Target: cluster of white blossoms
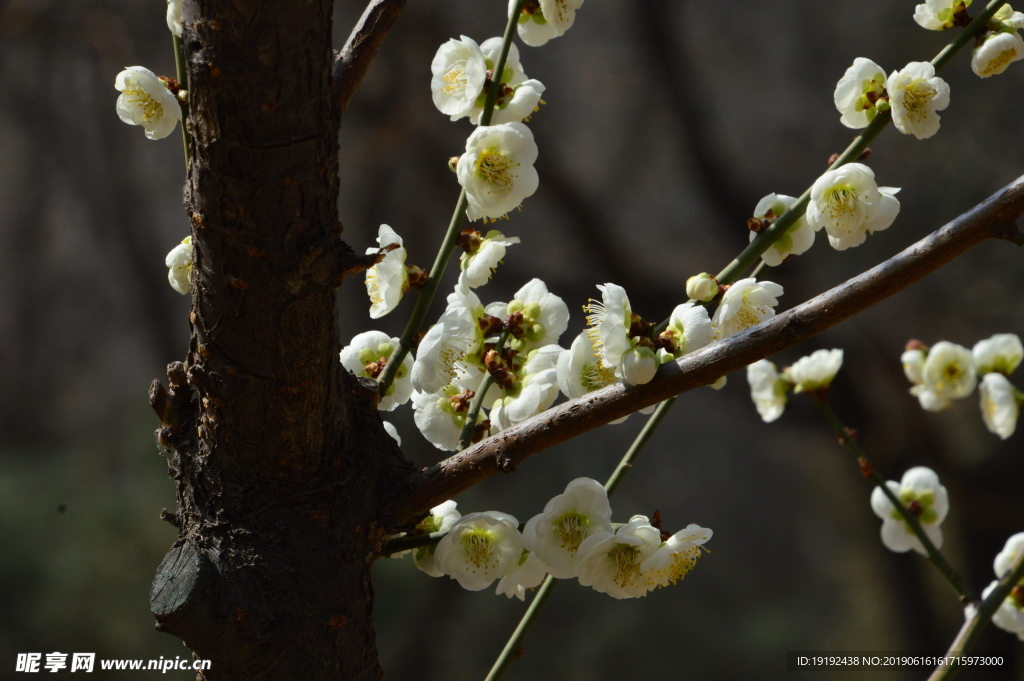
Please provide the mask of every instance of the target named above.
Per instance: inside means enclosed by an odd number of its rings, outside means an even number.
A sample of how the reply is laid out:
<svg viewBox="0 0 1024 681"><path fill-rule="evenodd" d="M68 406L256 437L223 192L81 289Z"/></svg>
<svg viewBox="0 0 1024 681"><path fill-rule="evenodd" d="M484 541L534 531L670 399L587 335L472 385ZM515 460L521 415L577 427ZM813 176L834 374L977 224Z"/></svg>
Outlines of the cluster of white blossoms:
<svg viewBox="0 0 1024 681"><path fill-rule="evenodd" d="M786 368L780 373L775 364L767 360L761 360L747 367L747 378L751 391L751 397L762 420L767 423L774 421L782 415L788 402L788 393L791 388L797 393L806 393L819 394L828 389L843 363L843 351L839 349L820 349L800 359L791 366Z"/></svg>
<svg viewBox="0 0 1024 681"><path fill-rule="evenodd" d="M949 510L948 490L939 482L937 474L929 468L919 466L907 470L899 483L892 481L886 481L887 488L919 522L925 534L936 548L941 548L943 540L941 525ZM883 522L880 532L883 545L895 552L905 552L913 549L922 555L926 554L925 547L896 507L879 486L873 490L870 500L872 509Z"/></svg>
<svg viewBox="0 0 1024 681"><path fill-rule="evenodd" d="M950 94L948 83L935 75L935 67L926 62L912 62L901 70L892 72L887 78L881 67L869 59L857 58L837 84L834 94L834 102L841 115L841 121L845 126L856 129L867 127L880 112L891 111L892 119L899 131L923 139L933 136L941 126L938 112L949 106Z"/></svg>
<svg viewBox="0 0 1024 681"><path fill-rule="evenodd" d="M538 586L548 574L559 579L577 578L581 584L618 599L641 597L653 590L677 583L694 567L712 531L694 524L671 536L644 516L635 514L628 523L617 526L611 522L612 512L604 486L592 479L576 478L521 529L515 517L494 510L461 516L452 500L437 507L416 527L419 534L446 533L436 545L415 549L414 558L417 567L433 577L447 575L467 590L480 591L499 581L495 593L525 600L525 592Z"/></svg>
<svg viewBox="0 0 1024 681"><path fill-rule="evenodd" d="M996 334L990 338L977 342L972 350L947 341L941 341L930 347L918 341L910 341L901 357L905 375L913 385L910 393L918 398L923 409L936 412L949 408L953 400L969 397L978 386L982 416L987 428L1002 439L1008 439L1014 432L1024 398L1024 394L1010 383L1009 378L1024 358L1024 345L1016 334Z"/></svg>
<svg viewBox="0 0 1024 681"><path fill-rule="evenodd" d="M584 0L526 0L521 9L517 27L518 34L525 44L536 47L546 44L550 39L562 36L574 23L576 10L582 6ZM509 7L510 18L521 0L510 0Z"/></svg>
<svg viewBox="0 0 1024 681"><path fill-rule="evenodd" d="M1024 13L1014 11L1009 4L1003 4L987 24L986 28L976 37L976 46L973 51L971 66L976 75L985 78L1002 73L1013 62L1024 58L1024 40L1018 32L1024 25ZM967 25L971 19L967 8L972 4L970 0L928 0L924 3L917 5L914 18L919 25L930 30L944 30L957 26L962 27Z"/></svg>
<svg viewBox="0 0 1024 681"><path fill-rule="evenodd" d="M1024 642L1024 580L1020 580L1013 588L993 616L991 621L998 627L1010 633L1017 635L1020 640ZM993 566L997 580L1002 579L1011 568L1020 553L1024 548L1024 531L1009 537L1002 551L996 556ZM993 581L983 592L982 597L986 599L997 586L999 581Z"/></svg>

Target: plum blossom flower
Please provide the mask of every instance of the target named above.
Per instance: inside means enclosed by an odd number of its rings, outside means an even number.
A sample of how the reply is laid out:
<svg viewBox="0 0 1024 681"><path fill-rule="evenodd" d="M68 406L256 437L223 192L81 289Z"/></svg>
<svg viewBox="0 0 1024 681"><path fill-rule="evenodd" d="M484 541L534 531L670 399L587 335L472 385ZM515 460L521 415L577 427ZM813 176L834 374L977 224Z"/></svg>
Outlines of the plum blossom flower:
<svg viewBox="0 0 1024 681"><path fill-rule="evenodd" d="M519 122L529 118L538 108L542 102L541 98L546 88L539 80L527 79L522 67L517 46L512 42L507 56L491 118L491 124ZM488 70L493 72L498 60L503 39L498 37L486 40L480 47ZM486 90L476 100L469 114L470 120L475 126L480 124L485 106Z"/></svg>
<svg viewBox="0 0 1024 681"><path fill-rule="evenodd" d="M153 140L165 138L172 133L181 117L181 109L175 96L153 72L141 66L131 66L120 72L115 79L115 88L123 93L118 97L116 105L117 114L122 121L130 125L140 125L144 127L146 137Z"/></svg>
<svg viewBox="0 0 1024 681"><path fill-rule="evenodd" d="M562 298L550 292L542 280L534 278L519 289L507 306L496 304L488 307L488 313L501 318L511 315L522 316L516 322L522 331L521 337L514 337L509 340L509 346L521 353L534 349L557 343L561 335L568 328L569 310Z"/></svg>
<svg viewBox="0 0 1024 681"><path fill-rule="evenodd" d="M1024 398L1003 374L992 372L985 375L979 385L980 405L984 422L989 431L1003 439L1008 439L1014 433L1020 411L1020 406Z"/></svg>
<svg viewBox="0 0 1024 681"><path fill-rule="evenodd" d="M182 20L183 0L167 0L167 5L166 20L169 30L177 37L182 37Z"/></svg>
<svg viewBox="0 0 1024 681"><path fill-rule="evenodd" d="M690 524L684 529L671 536L649 557L640 564L640 571L651 588L661 588L671 585L684 578L687 573L693 569L705 543L712 537L713 531L695 524Z"/></svg>
<svg viewBox="0 0 1024 681"><path fill-rule="evenodd" d="M651 525L647 517L638 515L632 517L629 523L619 528L614 532L600 531L591 535L580 544L578 552L582 557L579 568L578 580L582 586L591 586L596 590L618 599L642 597L654 587L641 570L641 565L656 552L661 545L660 531Z"/></svg>
<svg viewBox="0 0 1024 681"><path fill-rule="evenodd" d="M380 261L366 270L365 285L371 302L370 317L376 319L383 317L397 306L405 292L409 290L408 272L405 262L407 253L403 246L403 240L389 225L381 224L377 240L380 248L367 248L366 255L377 253L383 249L389 249Z"/></svg>
<svg viewBox="0 0 1024 681"><path fill-rule="evenodd" d="M940 526L949 510L948 494L935 472L927 467L914 467L905 472L900 483L889 480L886 484L891 491L911 513L916 516L927 536L937 548L941 548L943 537ZM924 546L882 490L876 486L871 496L871 506L876 515L882 519L881 538L884 545L894 552L904 552L913 549L922 555L926 554Z"/></svg>
<svg viewBox="0 0 1024 681"><path fill-rule="evenodd" d="M765 423L770 423L779 418L784 411L787 404L787 393L792 385L780 375L775 364L763 358L747 367L747 377L751 390L751 397L760 416Z"/></svg>
<svg viewBox="0 0 1024 681"><path fill-rule="evenodd" d="M549 345L529 352L527 361L519 372L519 380L512 386L506 389L506 394L494 402L490 416L493 432L499 432L548 409L558 396L557 373L556 366L559 357L564 349L556 345Z"/></svg>
<svg viewBox="0 0 1024 681"><path fill-rule="evenodd" d="M533 165L538 155L538 150L532 132L524 124L516 122L477 127L467 140L465 153L461 156L456 167L456 171L459 182L466 191L468 199L467 216L470 220L500 218L520 205L523 200L535 192L539 184L539 178Z"/></svg>
<svg viewBox="0 0 1024 681"><path fill-rule="evenodd" d="M448 306L437 323L430 327L420 342L412 371L412 384L417 391L435 394L460 375L460 362L476 353L484 340L479 321L486 311L476 294L467 286L464 276L460 278L454 292L448 296Z"/></svg>
<svg viewBox="0 0 1024 681"><path fill-rule="evenodd" d="M927 353L922 349L918 347L908 347L901 356L901 362L905 375L910 382L915 385L923 383L923 368Z"/></svg>
<svg viewBox="0 0 1024 681"><path fill-rule="evenodd" d="M806 252L813 245L815 237L815 230L809 225L804 216L800 216L761 256L767 266L777 267L790 255L800 255ZM792 197L773 193L762 198L755 207L753 219L761 223L763 227L771 226L796 200ZM758 236L756 232L750 231L750 242Z"/></svg>
<svg viewBox="0 0 1024 681"><path fill-rule="evenodd" d="M972 393L977 383L977 378L972 356L970 351L959 345L946 341L940 341L930 348L921 371L923 388L942 400L947 401L967 397Z"/></svg>
<svg viewBox="0 0 1024 681"><path fill-rule="evenodd" d="M420 431L427 440L437 448L444 451L456 451L462 431L466 421L474 393L460 389L454 383L450 383L436 393L413 392L411 400L414 411L414 421ZM486 416L482 408L476 419L478 424L485 420Z"/></svg>
<svg viewBox="0 0 1024 681"><path fill-rule="evenodd" d="M971 62L972 70L980 77L985 78L1002 73L1013 62L1024 58L1024 40L1017 31L1024 27L1024 13L1014 11L1008 3L1000 7L987 26L988 32L983 35L981 44L974 48Z"/></svg>
<svg viewBox="0 0 1024 681"><path fill-rule="evenodd" d="M417 525L417 529L427 534L448 532L462 516L460 512L456 510L457 504L454 500L449 500L431 509L430 513L421 521ZM416 567L431 577L440 577L446 574L437 568L435 557L437 545L433 544L416 549L413 554L414 563Z"/></svg>
<svg viewBox="0 0 1024 681"><path fill-rule="evenodd" d="M520 243L520 239L516 237L507 237L498 230L491 230L481 239L477 239L470 245L470 249L463 253L460 259L460 267L465 276L466 283L472 288L477 288L486 284L504 257L508 246Z"/></svg>
<svg viewBox="0 0 1024 681"><path fill-rule="evenodd" d="M438 544L435 553L436 568L457 581L464 588L471 591L478 591L486 588L495 581L511 573L518 567L523 549L523 540L518 528L518 522L512 515L494 511L467 514L456 522Z"/></svg>
<svg viewBox="0 0 1024 681"><path fill-rule="evenodd" d="M943 110L950 104L950 86L942 79L936 76L934 66L927 62L911 62L902 71L894 71L889 77L886 85L889 95L893 121L898 130L905 134L912 134L919 139L925 139L934 135L940 127L940 118L937 112Z"/></svg>
<svg viewBox="0 0 1024 681"><path fill-rule="evenodd" d="M865 58L856 58L837 84L834 94L834 102L841 115L841 123L847 127L857 129L867 127L887 103L884 98L886 94L886 78L884 70L874 62Z"/></svg>
<svg viewBox="0 0 1024 681"><path fill-rule="evenodd" d="M671 354L674 359L701 348L712 342L715 334L706 307L687 302L676 306L670 317L668 326L661 336L669 340Z"/></svg>
<svg viewBox="0 0 1024 681"><path fill-rule="evenodd" d="M827 388L834 379L843 362L843 349L819 349L811 354L798 360L786 371L786 377L795 387L794 392L813 392Z"/></svg>
<svg viewBox="0 0 1024 681"><path fill-rule="evenodd" d="M1007 376L1012 374L1024 358L1024 346L1018 336L1014 334L996 334L990 338L977 342L972 350L972 356L978 375L984 375L994 371Z"/></svg>
<svg viewBox="0 0 1024 681"><path fill-rule="evenodd" d="M1003 548L993 561L993 568L996 577L1000 579L1010 570L1018 554L1024 547L1024 532L1013 534L1007 541Z"/></svg>
<svg viewBox="0 0 1024 681"><path fill-rule="evenodd" d="M760 282L753 278L746 278L736 282L727 290L714 314L712 321L716 340L720 340L745 330L775 316L774 308L778 303L777 297L783 295L783 287L773 282L764 281Z"/></svg>
<svg viewBox="0 0 1024 681"><path fill-rule="evenodd" d="M193 268L194 248L191 242L191 236L188 236L168 253L165 259L165 265L169 268L168 279L171 286L174 290L183 295L188 294L191 289L190 279Z"/></svg>
<svg viewBox="0 0 1024 681"><path fill-rule="evenodd" d="M380 331L368 331L354 336L349 344L340 352L340 360L345 369L360 377L367 377L376 380L381 375L388 360L400 347L399 338L392 338ZM411 354L407 354L404 359L386 393L377 404L380 411L392 411L409 400L413 391L411 376L413 361Z"/></svg>
<svg viewBox="0 0 1024 681"><path fill-rule="evenodd" d="M924 28L931 30L944 30L957 25L957 15L966 12L966 8L971 5L972 0L926 0L926 2L916 6L914 18L917 23Z"/></svg>
<svg viewBox="0 0 1024 681"><path fill-rule="evenodd" d="M432 75L431 88L433 101L438 110L451 117L453 121L469 115L478 97L483 93L487 74L487 67L481 48L472 38L462 35L460 40L452 39L439 47L432 61L431 68Z"/></svg>
<svg viewBox="0 0 1024 681"><path fill-rule="evenodd" d="M551 39L563 35L574 24L575 12L583 5L583 0L528 0L521 11L517 28L520 39L529 46L538 47L544 45ZM509 10L510 18L517 5L517 0L510 0Z"/></svg>
<svg viewBox="0 0 1024 681"><path fill-rule="evenodd" d="M596 286L603 293L601 302L593 300L583 309L587 312L588 332L596 352L606 367L616 368L621 365L623 356L634 347L629 334L634 319L627 293L624 288L615 284L609 283Z"/></svg>
<svg viewBox="0 0 1024 681"><path fill-rule="evenodd" d="M566 397L573 399L617 382L618 378L614 369L607 366L595 348L593 341L588 332L584 331L575 338L569 349L559 356L556 368L559 388Z"/></svg>
<svg viewBox="0 0 1024 681"><path fill-rule="evenodd" d="M528 551L524 551L518 565L513 572L501 578L496 589L496 595L506 595L509 599L516 597L521 601L525 601L525 594L527 590L535 588L542 583L547 574L547 567L535 554Z"/></svg>
<svg viewBox="0 0 1024 681"><path fill-rule="evenodd" d="M1011 634L1016 634L1020 641L1024 641L1024 586L1019 585L1014 588L992 616L992 623ZM982 599L987 598L998 585L998 581L994 581L982 592Z"/></svg>
<svg viewBox="0 0 1024 681"><path fill-rule="evenodd" d="M860 163L850 163L824 174L812 185L810 202L805 217L815 231L825 228L831 245L838 251L863 244L867 234L887 229L898 215L900 205L895 196L899 188L877 187L872 169Z"/></svg>
<svg viewBox="0 0 1024 681"><path fill-rule="evenodd" d="M559 580L578 576L583 555L580 551L581 544L589 537L598 532L612 533L611 518L612 512L604 486L591 478L577 478L567 485L564 492L547 501L543 512L528 520L523 532L524 546L542 560L551 574Z"/></svg>

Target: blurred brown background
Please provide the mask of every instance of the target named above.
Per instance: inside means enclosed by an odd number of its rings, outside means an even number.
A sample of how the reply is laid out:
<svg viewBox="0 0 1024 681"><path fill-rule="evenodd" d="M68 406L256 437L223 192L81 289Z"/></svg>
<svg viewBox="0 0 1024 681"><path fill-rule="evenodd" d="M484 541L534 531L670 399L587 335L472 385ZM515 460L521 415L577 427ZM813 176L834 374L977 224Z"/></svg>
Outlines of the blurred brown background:
<svg viewBox="0 0 1024 681"><path fill-rule="evenodd" d="M12 678L16 652L96 652L99 657L157 658L187 654L176 639L155 632L147 604L150 578L176 533L156 515L174 504L173 484L153 443L147 384L186 351L188 301L167 286L163 255L188 233L181 205L182 153L179 134L155 143L117 120L115 73L134 63L173 74L171 43L161 0L3 0L0 17L0 678ZM530 277L540 276L574 313L563 346L584 326L580 306L607 280L627 286L635 311L658 320L682 299L686 276L720 269L748 241L744 221L759 197L772 191L798 195L854 135L839 124L830 93L854 56L868 56L889 69L932 57L952 35L923 31L912 20L914 1L589 0L569 33L541 48L520 47L526 72L546 84L545 105L530 124L540 146L540 190L500 228L522 238L481 298L504 301ZM868 500L870 490L809 401L798 396L778 423L762 424L739 372L719 394L703 389L683 396L614 500L616 520L660 509L669 529L696 522L714 529L711 551L683 583L640 600L617 601L569 582L557 591L509 679L784 678L786 650L944 650L963 620L956 599L922 558L885 551ZM940 415L921 412L902 375L898 356L909 337L969 345L996 332L1024 333L1024 252L1005 243L987 243L897 297L777 358L780 367L819 347L844 347L847 360L831 394L836 407L890 479L916 464L934 467L951 493L945 552L979 592L992 578L991 560L1010 534L1024 530L1024 432L1003 443L984 429L974 396ZM429 63L439 44L462 33L483 41L504 28L505 0L411 0L342 123L342 218L348 243L363 250L384 221L405 237L411 263L430 266L459 189L445 162L462 149L470 124L448 122L429 101ZM902 187L902 215L891 229L842 254L820 237L812 251L770 274L787 289L780 308L787 309L901 250L1024 172L1024 62L987 81L974 77L964 53L943 72L953 93L937 137L921 142L889 129L876 141L871 162L881 184ZM481 680L525 607L487 591L468 594L448 579L429 579L406 561L381 561L376 568L378 638L388 679ZM534 458L510 476L493 479L458 499L462 512L497 508L526 520L576 476L606 477L643 422L637 416ZM412 302L372 326L361 281L349 281L339 296L346 338L371 327L399 333ZM1010 635L991 629L979 648L1004 654L1010 663L1000 671L968 670L961 679L1024 679L1024 648ZM407 407L393 414L408 457L425 466L442 455L419 437ZM338 0L335 31L340 45L364 5ZM917 671L881 673L870 678L924 679Z"/></svg>

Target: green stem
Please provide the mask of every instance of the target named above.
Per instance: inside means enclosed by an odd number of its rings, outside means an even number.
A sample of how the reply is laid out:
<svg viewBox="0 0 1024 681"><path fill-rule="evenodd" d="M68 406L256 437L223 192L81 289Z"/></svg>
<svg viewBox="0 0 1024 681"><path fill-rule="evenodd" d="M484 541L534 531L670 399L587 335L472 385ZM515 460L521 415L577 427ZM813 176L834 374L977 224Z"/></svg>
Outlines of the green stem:
<svg viewBox="0 0 1024 681"><path fill-rule="evenodd" d="M172 34L175 58L176 78L180 88L189 91L187 69L187 64L184 53L183 42L179 36ZM189 102L178 99L182 115L181 126L184 148L184 155L187 173L191 161L190 136L187 127L189 116Z"/></svg>
<svg viewBox="0 0 1024 681"><path fill-rule="evenodd" d="M820 396L811 394L811 397L841 441L856 458L865 476L880 489L918 538L926 551L927 557L949 583L963 604L973 601L975 597L961 576L948 562L924 531L917 516L911 513L893 492L889 488L884 478L879 475L861 447L851 436L849 431L842 423L829 404Z"/></svg>
<svg viewBox="0 0 1024 681"><path fill-rule="evenodd" d="M477 419L482 407L485 396L494 382L494 376L488 372L478 392L472 401L458 444L458 451L470 446L475 438L476 432ZM500 356L510 335L507 330L502 330L495 348L496 353Z"/></svg>
<svg viewBox="0 0 1024 681"><path fill-rule="evenodd" d="M986 27L989 21L1006 1L1002 0L994 0L987 5L985 9L968 24L963 31L934 58L931 63L937 71L944 67L960 49L966 45L982 30Z"/></svg>
<svg viewBox="0 0 1024 681"><path fill-rule="evenodd" d="M387 557L400 552L419 548L437 543L445 536L446 532L436 532L427 534L395 536L385 541L378 555L381 557Z"/></svg>
<svg viewBox="0 0 1024 681"><path fill-rule="evenodd" d="M630 470L641 452L677 398L673 397L663 402L658 405L605 484L605 488L609 497L615 492L619 485Z"/></svg>
<svg viewBox="0 0 1024 681"><path fill-rule="evenodd" d="M450 258L458 243L458 235L462 228L469 197L463 188L457 202L456 208L426 283L420 290L414 310L400 338L400 347L389 359L379 380L379 389L382 395L386 393L394 379L405 357L413 348L415 338L422 327L439 286ZM519 0L511 14L504 33L503 41L494 70L495 77L491 82L488 90L480 125L485 126L490 124L496 99L500 88L500 75L504 69L515 33L519 15L526 0Z"/></svg>
<svg viewBox="0 0 1024 681"><path fill-rule="evenodd" d="M497 681L503 677L511 665L523 655L523 642L546 604L559 581L551 575L547 575L521 620L488 674L485 681Z"/></svg>
<svg viewBox="0 0 1024 681"><path fill-rule="evenodd" d="M1024 580L1024 551L1020 551L1010 569L1000 580L995 589L981 602L973 616L969 617L948 651L946 658L960 658L973 647L992 617L1003 603L1012 590ZM957 664L940 665L927 681L948 681L956 676L965 665Z"/></svg>

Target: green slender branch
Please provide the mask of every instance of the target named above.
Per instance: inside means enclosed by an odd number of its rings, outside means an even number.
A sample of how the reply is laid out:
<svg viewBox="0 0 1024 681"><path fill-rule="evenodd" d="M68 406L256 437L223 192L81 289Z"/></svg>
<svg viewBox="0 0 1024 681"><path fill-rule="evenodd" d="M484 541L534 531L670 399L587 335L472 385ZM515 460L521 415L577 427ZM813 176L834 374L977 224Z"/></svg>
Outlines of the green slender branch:
<svg viewBox="0 0 1024 681"><path fill-rule="evenodd" d="M664 401L658 405L605 484L605 488L609 497L615 492L621 482L631 469L636 460L674 403L677 398L674 397Z"/></svg>
<svg viewBox="0 0 1024 681"><path fill-rule="evenodd" d="M894 493L889 488L885 480L875 469L863 450L853 438L829 404L821 396L812 394L812 399L846 448L854 455L864 475L876 486L880 489L918 538L926 550L928 559L940 572L956 593L962 603L966 604L975 600L975 596L960 575L948 562L924 531L917 516L910 512Z"/></svg>
<svg viewBox="0 0 1024 681"><path fill-rule="evenodd" d="M489 370L478 392L475 396L468 411L458 444L458 450L464 449L472 443L476 435L477 419L482 408L485 396L494 383L494 377ZM495 351L499 358L510 335L508 329L502 331L495 347Z"/></svg>
<svg viewBox="0 0 1024 681"><path fill-rule="evenodd" d="M946 658L960 658L965 653L971 650L995 613L1014 589L1024 580L1024 551L1020 551L1007 574L1003 575L995 589L981 603L972 614L969 614L966 621L947 652ZM957 663L944 663L936 668L927 681L948 681L956 676L965 665Z"/></svg>
<svg viewBox="0 0 1024 681"><path fill-rule="evenodd" d="M986 27L989 21L1006 2L1005 0L994 0L987 5L985 9L968 24L963 31L934 58L931 63L937 71L944 67L955 55L961 49Z"/></svg>
<svg viewBox="0 0 1024 681"><path fill-rule="evenodd" d="M423 325L440 284L449 260L458 243L458 236L466 217L465 213L468 203L467 191L462 189L453 216L425 285L420 289L415 307L401 336L398 351L392 354L379 379L379 391L384 396L394 380L405 357L413 348L416 337ZM519 15L526 0L518 0L506 26L502 44L489 86L480 125L484 126L490 124L497 96L501 86L500 80L515 33Z"/></svg>
<svg viewBox="0 0 1024 681"><path fill-rule="evenodd" d="M426 546L435 545L448 533L444 532L436 532L427 534L395 536L385 541L378 554L381 557L387 557L400 552L408 550L417 549Z"/></svg>
<svg viewBox="0 0 1024 681"><path fill-rule="evenodd" d="M187 66L182 39L172 33L176 71L176 78L180 88L188 92L189 88L188 83ZM191 161L190 136L187 127L189 116L189 103L178 98L181 114L181 126L184 148L184 155L187 173Z"/></svg>
<svg viewBox="0 0 1024 681"><path fill-rule="evenodd" d="M560 580L553 577L549 574L545 578L509 640L489 672L485 681L497 681L502 678L514 662L521 658L523 651L522 644L553 592Z"/></svg>

